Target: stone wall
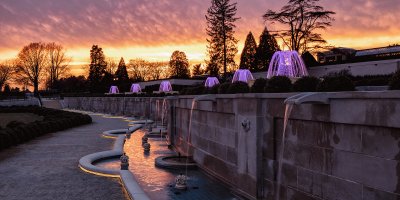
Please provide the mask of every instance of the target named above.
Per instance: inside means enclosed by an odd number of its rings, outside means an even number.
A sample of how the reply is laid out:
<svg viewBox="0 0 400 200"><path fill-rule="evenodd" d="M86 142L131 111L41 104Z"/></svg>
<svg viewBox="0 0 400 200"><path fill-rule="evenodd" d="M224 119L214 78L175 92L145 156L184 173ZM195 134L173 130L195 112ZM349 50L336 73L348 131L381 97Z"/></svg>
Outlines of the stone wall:
<svg viewBox="0 0 400 200"><path fill-rule="evenodd" d="M295 105L289 118L284 144L280 195L282 199L362 199L366 200L381 199L400 199L400 92L349 92L347 93L328 93L329 104L307 104ZM278 161L281 148L285 107L284 100L295 94L238 94L236 95L212 95L200 98L193 104L193 96L183 96L169 100L169 134L175 148L183 154L190 154L199 165L203 169L231 185L239 193L252 199L275 199ZM153 105L155 101L148 98L118 100L104 97L102 101L114 105L103 109L112 113L129 112L139 115L148 114L156 111L146 105ZM94 109L100 100L89 98L67 98L66 102L72 107L79 105L86 109Z"/></svg>

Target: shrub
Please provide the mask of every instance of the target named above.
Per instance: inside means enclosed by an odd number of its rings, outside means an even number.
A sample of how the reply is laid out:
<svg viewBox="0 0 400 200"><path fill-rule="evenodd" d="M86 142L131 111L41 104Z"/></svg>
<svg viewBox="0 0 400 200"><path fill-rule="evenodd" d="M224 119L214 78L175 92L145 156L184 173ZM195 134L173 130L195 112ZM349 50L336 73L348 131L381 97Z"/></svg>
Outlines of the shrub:
<svg viewBox="0 0 400 200"><path fill-rule="evenodd" d="M265 92L265 88L267 84L267 79L261 78L257 79L256 79L251 89L251 92L256 93L261 93Z"/></svg>
<svg viewBox="0 0 400 200"><path fill-rule="evenodd" d="M201 85L198 86L189 88L186 89L186 93L184 94L189 95L199 95L203 94L206 89L205 86Z"/></svg>
<svg viewBox="0 0 400 200"><path fill-rule="evenodd" d="M355 89L354 83L346 76L334 76L332 77L325 77L323 81L319 83L318 88L317 86L317 91L326 92L346 91L354 91Z"/></svg>
<svg viewBox="0 0 400 200"><path fill-rule="evenodd" d="M291 81L288 77L284 76L273 76L267 83L267 85L265 91L271 93L280 93L291 92L292 90L292 85Z"/></svg>
<svg viewBox="0 0 400 200"><path fill-rule="evenodd" d="M228 90L231 84L232 83L226 82L221 84L220 84L218 88L218 94L228 94Z"/></svg>
<svg viewBox="0 0 400 200"><path fill-rule="evenodd" d="M0 107L0 112L5 113L24 113L28 112L43 116L43 121L37 121L30 123L26 124L17 121L13 121L8 124L6 128L0 130L0 149L3 149L30 140L35 137L48 133L66 129L79 125L90 123L92 120L90 116L82 114L53 109L45 108L41 108L32 106L24 107L19 107L13 106L11 107Z"/></svg>
<svg viewBox="0 0 400 200"><path fill-rule="evenodd" d="M243 82L238 81L240 82L235 82L231 84L230 85L227 92L230 94L245 93L249 93L250 91L250 89L247 83Z"/></svg>
<svg viewBox="0 0 400 200"><path fill-rule="evenodd" d="M204 92L204 93L209 94L218 94L218 91L220 84L216 84L218 85L214 85L214 86L210 88L206 88Z"/></svg>
<svg viewBox="0 0 400 200"><path fill-rule="evenodd" d="M353 82L354 82L355 86L384 86L389 85L389 82L393 74L389 74L391 75L375 75L357 76L352 78Z"/></svg>
<svg viewBox="0 0 400 200"><path fill-rule="evenodd" d="M317 87L321 80L315 77L314 77L306 76L308 77L303 77L297 80L293 85L293 90L297 92L315 92L317 91Z"/></svg>
<svg viewBox="0 0 400 200"><path fill-rule="evenodd" d="M24 125L24 123L19 121L13 121L9 122L6 126L8 128L14 128L19 126Z"/></svg>
<svg viewBox="0 0 400 200"><path fill-rule="evenodd" d="M400 70L399 70L390 78L389 85L389 89L392 90L400 90Z"/></svg>

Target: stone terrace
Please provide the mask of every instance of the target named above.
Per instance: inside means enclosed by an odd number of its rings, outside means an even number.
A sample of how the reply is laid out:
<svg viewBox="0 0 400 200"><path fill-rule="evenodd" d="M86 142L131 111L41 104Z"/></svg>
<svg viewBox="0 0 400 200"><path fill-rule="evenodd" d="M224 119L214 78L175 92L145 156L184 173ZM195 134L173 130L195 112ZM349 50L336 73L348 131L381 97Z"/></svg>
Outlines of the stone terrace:
<svg viewBox="0 0 400 200"><path fill-rule="evenodd" d="M100 116L92 116L94 123L92 124L46 135L21 145L4 150L0 152L0 199L14 200L25 199L102 199L112 200L115 199L128 199L122 187L119 179L111 178L101 177L86 173L80 170L78 166L78 162L80 158L91 153L113 149L112 148L114 141L110 139L101 138L101 133L106 130L122 128L127 127L127 123L119 119L107 119Z"/></svg>

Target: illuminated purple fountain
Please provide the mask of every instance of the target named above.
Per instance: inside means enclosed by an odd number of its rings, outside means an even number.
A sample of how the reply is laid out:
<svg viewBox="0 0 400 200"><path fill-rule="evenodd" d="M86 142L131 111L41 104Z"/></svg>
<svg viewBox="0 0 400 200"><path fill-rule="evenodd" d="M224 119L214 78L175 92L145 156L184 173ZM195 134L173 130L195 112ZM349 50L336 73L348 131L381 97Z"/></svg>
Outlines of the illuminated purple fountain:
<svg viewBox="0 0 400 200"><path fill-rule="evenodd" d="M159 88L159 92L170 92L172 91L172 87L169 81L162 81Z"/></svg>
<svg viewBox="0 0 400 200"><path fill-rule="evenodd" d="M220 83L216 77L208 77L205 82L205 87L210 88L216 85L220 84Z"/></svg>
<svg viewBox="0 0 400 200"><path fill-rule="evenodd" d="M297 51L277 51L273 56L270 63L267 76L268 79L274 76L286 76L290 78L294 78L299 77L308 76L308 72L304 63Z"/></svg>
<svg viewBox="0 0 400 200"><path fill-rule="evenodd" d="M248 83L250 81L254 80L254 79L251 73L248 69L240 69L236 71L233 77L232 82L232 83L237 82L239 81Z"/></svg>
<svg viewBox="0 0 400 200"><path fill-rule="evenodd" d="M130 90L130 92L134 93L138 93L141 92L141 88L139 84L132 84Z"/></svg>
<svg viewBox="0 0 400 200"><path fill-rule="evenodd" d="M119 90L117 86L111 86L109 92L111 94L115 94L119 93Z"/></svg>

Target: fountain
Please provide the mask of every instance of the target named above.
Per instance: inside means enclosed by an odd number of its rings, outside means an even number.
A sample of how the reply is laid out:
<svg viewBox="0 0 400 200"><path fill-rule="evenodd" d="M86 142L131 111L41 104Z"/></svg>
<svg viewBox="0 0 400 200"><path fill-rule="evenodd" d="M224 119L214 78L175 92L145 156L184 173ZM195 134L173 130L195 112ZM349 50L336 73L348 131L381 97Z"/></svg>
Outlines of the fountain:
<svg viewBox="0 0 400 200"><path fill-rule="evenodd" d="M109 92L111 94L115 94L119 93L119 90L117 86L111 86Z"/></svg>
<svg viewBox="0 0 400 200"><path fill-rule="evenodd" d="M186 176L181 173L181 174L176 177L175 182L175 188L181 190L186 190L187 188L187 180Z"/></svg>
<svg viewBox="0 0 400 200"><path fill-rule="evenodd" d="M122 153L124 154L120 157L121 165L121 170L128 170L129 164L129 157L125 154L127 153Z"/></svg>
<svg viewBox="0 0 400 200"><path fill-rule="evenodd" d="M242 82L249 83L249 81L255 80L254 79L251 73L248 69L240 69L236 71L233 77L232 82L232 83L240 81Z"/></svg>
<svg viewBox="0 0 400 200"><path fill-rule="evenodd" d="M139 84L132 84L130 90L130 92L135 93L140 93L141 92L141 88Z"/></svg>
<svg viewBox="0 0 400 200"><path fill-rule="evenodd" d="M268 71L267 76L268 79L273 77L274 76L286 76L290 78L295 78L299 77L308 76L308 72L304 63L297 51L277 51L273 56L270 63Z"/></svg>
<svg viewBox="0 0 400 200"><path fill-rule="evenodd" d="M220 84L220 83L216 77L208 77L205 82L205 87L210 88L216 85Z"/></svg>
<svg viewBox="0 0 400 200"><path fill-rule="evenodd" d="M170 92L172 91L172 87L170 82L168 81L162 81L159 88L159 92Z"/></svg>

